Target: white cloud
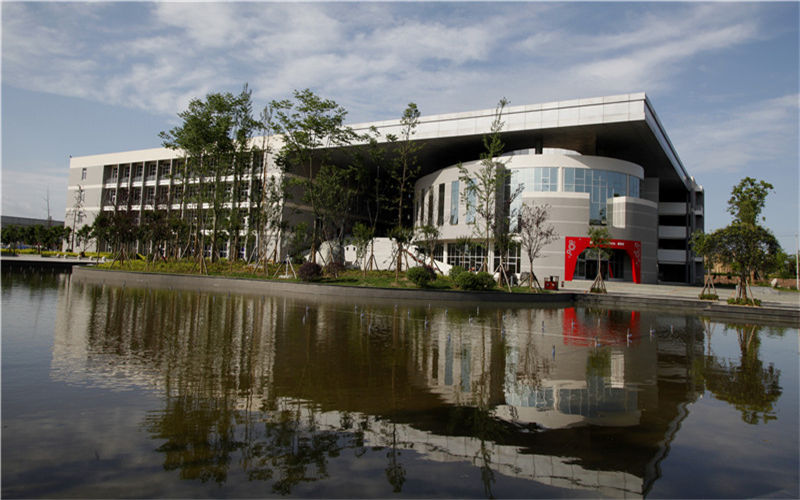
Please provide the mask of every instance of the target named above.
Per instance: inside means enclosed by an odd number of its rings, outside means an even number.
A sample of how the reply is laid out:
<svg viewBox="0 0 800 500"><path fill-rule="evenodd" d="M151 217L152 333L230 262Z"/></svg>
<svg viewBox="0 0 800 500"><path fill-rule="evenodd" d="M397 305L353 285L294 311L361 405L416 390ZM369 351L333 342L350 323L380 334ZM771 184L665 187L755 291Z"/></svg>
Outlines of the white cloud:
<svg viewBox="0 0 800 500"><path fill-rule="evenodd" d="M4 79L21 88L85 98L173 116L188 103L188 96L201 96L212 90L235 90L247 80L260 101L288 96L293 88L312 88L343 103L354 103L361 120L385 113L387 103L399 110L408 99L426 100L432 109L443 111L443 104L490 106L502 94L522 102L668 88L696 56L751 40L757 33L757 22L741 13L753 11L752 7L710 5L684 5L669 10L639 6L624 8L625 20L601 24L608 31L589 32L581 9L570 5L516 4L490 8L474 4L403 4L165 3L112 5L92 9L83 4L20 4L4 8ZM137 24L97 17L136 13Z"/></svg>
<svg viewBox="0 0 800 500"><path fill-rule="evenodd" d="M775 160L797 167L798 105L800 98L797 93L750 104L716 113L685 117L686 126L675 129L671 136L686 166L692 173L741 172Z"/></svg>
<svg viewBox="0 0 800 500"><path fill-rule="evenodd" d="M63 220L65 212L66 200L66 190L67 174L65 169L57 169L44 167L38 168L29 168L25 170L10 170L4 166L2 173L2 213L8 215L38 218L47 218L47 199L49 195L49 205L51 217L56 220Z"/></svg>
<svg viewBox="0 0 800 500"><path fill-rule="evenodd" d="M691 16L686 19L676 18L648 22L644 28L638 29L621 36L617 34L597 37L587 40L585 46L594 52L615 54L601 59L577 64L574 70L577 77L598 81L615 82L619 88L655 90L674 83L679 72L688 68L693 56L730 47L753 39L757 33L755 22L747 20L731 24L718 24L717 18L699 20L697 16ZM697 10L705 13L707 9L702 7ZM621 49L621 54L615 55Z"/></svg>

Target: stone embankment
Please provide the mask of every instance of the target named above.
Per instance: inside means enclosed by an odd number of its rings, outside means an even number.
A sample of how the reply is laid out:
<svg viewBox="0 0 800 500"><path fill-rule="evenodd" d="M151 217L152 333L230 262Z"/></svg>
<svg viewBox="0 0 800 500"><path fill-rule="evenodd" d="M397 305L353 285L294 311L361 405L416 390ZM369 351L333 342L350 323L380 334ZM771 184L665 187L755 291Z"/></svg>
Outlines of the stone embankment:
<svg viewBox="0 0 800 500"><path fill-rule="evenodd" d="M142 288L155 288L214 292L219 293L277 294L302 298L317 296L348 303L364 302L406 301L468 304L483 303L547 306L568 306L573 305L621 308L679 310L687 313L746 321L772 322L796 326L800 325L800 295L793 292L782 292L789 295L780 295L778 300L762 300L762 307L753 307L729 305L723 301L700 301L694 287L679 287L663 285L643 285L612 283L607 294L590 294L585 292L589 285L579 290L580 282L571 282L568 287L556 293L538 294L493 292L472 292L443 290L374 288L211 276L187 275L118 271L75 266L72 278L78 282Z"/></svg>

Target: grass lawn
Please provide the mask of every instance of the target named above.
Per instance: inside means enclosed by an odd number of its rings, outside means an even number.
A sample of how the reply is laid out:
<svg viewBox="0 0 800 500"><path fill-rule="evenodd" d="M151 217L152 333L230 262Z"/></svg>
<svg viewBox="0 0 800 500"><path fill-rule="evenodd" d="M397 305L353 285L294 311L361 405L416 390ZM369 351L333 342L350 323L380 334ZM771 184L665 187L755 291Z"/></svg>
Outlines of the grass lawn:
<svg viewBox="0 0 800 500"><path fill-rule="evenodd" d="M337 277L326 276L315 282L328 285L390 288L419 289L419 287L405 277L405 273L401 273L399 280L395 281L395 271L370 271L365 274L360 270L347 270L340 273ZM239 261L233 262L223 260L213 263L207 261L208 276L217 276L255 279L300 282L297 278L291 277L287 278L283 277L285 270L283 265L270 265L266 272L262 269L256 269L244 262ZM198 264L192 260L146 262L140 259L113 263L109 262L98 264L97 268L139 272L146 272L172 274L200 274ZM447 276L439 276L424 289L439 290L459 290L454 282ZM516 293L530 293L528 287L513 287L512 291ZM496 287L495 291L504 292L508 289ZM296 271L299 266L294 266Z"/></svg>

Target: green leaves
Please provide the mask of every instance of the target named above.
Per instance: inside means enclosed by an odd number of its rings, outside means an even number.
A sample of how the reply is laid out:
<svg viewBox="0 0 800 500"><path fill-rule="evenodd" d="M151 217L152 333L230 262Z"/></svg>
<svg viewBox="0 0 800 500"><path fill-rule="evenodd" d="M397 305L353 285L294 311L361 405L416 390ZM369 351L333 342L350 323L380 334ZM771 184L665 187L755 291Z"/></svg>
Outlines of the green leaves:
<svg viewBox="0 0 800 500"><path fill-rule="evenodd" d="M770 190L774 189L773 185L762 180L757 180L750 177L745 177L733 188L731 196L728 202L728 212L734 216L735 221L751 224L757 224L757 220L765 205L765 199Z"/></svg>

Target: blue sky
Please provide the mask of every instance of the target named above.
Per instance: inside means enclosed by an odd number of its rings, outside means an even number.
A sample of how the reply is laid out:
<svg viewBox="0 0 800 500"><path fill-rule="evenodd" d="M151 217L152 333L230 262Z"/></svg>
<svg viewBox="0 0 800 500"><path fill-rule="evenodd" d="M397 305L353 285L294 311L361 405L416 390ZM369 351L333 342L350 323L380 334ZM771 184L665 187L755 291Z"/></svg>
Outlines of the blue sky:
<svg viewBox="0 0 800 500"><path fill-rule="evenodd" d="M706 190L706 229L722 227L731 220L725 206L732 186L746 175L765 180L776 186L765 208L766 221L787 251L794 251L798 222L798 41L799 3L260 3L2 3L2 214L44 218L48 190L53 217L64 217L68 157L159 146L158 132L172 127L190 99L214 91L237 91L248 81L258 108L271 99L290 97L292 89L308 87L348 108L351 123L399 117L408 101L416 101L424 115L490 108L504 95L515 105L644 91L648 94L686 168Z"/></svg>

